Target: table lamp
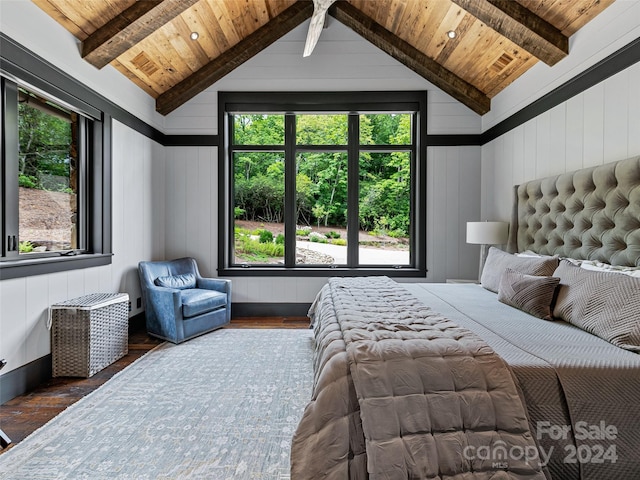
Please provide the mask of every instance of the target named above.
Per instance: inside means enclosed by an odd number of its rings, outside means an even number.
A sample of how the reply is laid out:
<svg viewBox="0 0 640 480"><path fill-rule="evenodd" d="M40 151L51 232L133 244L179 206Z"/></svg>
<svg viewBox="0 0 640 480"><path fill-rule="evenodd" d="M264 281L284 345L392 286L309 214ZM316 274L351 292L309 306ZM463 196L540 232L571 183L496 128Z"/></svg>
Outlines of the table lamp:
<svg viewBox="0 0 640 480"><path fill-rule="evenodd" d="M472 244L481 244L478 279L480 279L485 261L488 253L489 246L506 244L508 239L508 223L493 221L494 222L485 221L483 222L467 222L466 242Z"/></svg>

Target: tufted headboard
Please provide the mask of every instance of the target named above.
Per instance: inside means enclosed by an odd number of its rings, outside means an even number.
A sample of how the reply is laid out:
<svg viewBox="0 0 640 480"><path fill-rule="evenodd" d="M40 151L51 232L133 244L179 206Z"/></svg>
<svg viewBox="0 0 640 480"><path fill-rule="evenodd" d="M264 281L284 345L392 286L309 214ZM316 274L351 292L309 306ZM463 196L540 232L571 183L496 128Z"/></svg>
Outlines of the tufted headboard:
<svg viewBox="0 0 640 480"><path fill-rule="evenodd" d="M596 260L615 265L640 266L640 156L608 164L527 182L515 187L515 197L508 248L512 252L530 250L541 254L580 259Z"/></svg>

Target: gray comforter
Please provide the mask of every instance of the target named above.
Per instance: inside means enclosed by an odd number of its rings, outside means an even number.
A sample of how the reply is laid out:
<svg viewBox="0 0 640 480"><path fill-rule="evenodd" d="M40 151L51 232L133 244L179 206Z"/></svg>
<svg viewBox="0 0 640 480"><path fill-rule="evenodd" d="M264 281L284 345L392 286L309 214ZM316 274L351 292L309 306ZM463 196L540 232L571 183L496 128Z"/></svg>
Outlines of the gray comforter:
<svg viewBox="0 0 640 480"><path fill-rule="evenodd" d="M511 372L503 361L480 337L427 307L394 281L383 277L333 279L323 288L311 309L317 344L315 361L316 375L312 397L294 436L291 454L292 480L311 479L478 479L545 479L523 402Z"/></svg>
<svg viewBox="0 0 640 480"><path fill-rule="evenodd" d="M536 318L497 301L496 295L477 285L464 284L454 285L420 283L402 285L423 303L446 316L457 324L478 334L508 363L521 388L531 422L531 431L535 433L539 443L541 456L553 480L637 480L640 476L640 361L640 355L617 347L572 325L558 321L550 322Z"/></svg>

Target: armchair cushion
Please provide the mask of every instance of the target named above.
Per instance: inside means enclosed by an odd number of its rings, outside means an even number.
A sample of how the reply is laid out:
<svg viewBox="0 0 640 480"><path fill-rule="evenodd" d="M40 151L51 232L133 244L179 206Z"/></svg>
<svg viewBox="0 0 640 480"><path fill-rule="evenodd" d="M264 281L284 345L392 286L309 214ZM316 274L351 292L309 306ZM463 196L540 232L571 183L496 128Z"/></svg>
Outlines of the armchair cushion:
<svg viewBox="0 0 640 480"><path fill-rule="evenodd" d="M161 276L155 279L154 283L158 286L169 288L178 289L191 289L196 287L196 279L194 273L188 273L184 274L178 275Z"/></svg>
<svg viewBox="0 0 640 480"><path fill-rule="evenodd" d="M216 291L193 288L191 289L181 290L182 312L183 316L187 318L211 311L223 306L227 304L227 294Z"/></svg>

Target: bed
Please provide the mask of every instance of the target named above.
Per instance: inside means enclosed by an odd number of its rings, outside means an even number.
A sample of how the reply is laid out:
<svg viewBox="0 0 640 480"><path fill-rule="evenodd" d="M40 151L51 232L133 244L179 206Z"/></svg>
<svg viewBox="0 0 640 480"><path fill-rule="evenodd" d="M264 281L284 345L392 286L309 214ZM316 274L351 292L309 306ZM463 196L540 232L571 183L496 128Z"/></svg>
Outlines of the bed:
<svg viewBox="0 0 640 480"><path fill-rule="evenodd" d="M314 389L293 439L291 453L291 479L441 479L636 479L640 468L640 285L640 156L606 165L528 182L516 187L508 253L492 247L479 284L397 283L385 277L331 278L321 291L309 311L316 340Z"/></svg>

